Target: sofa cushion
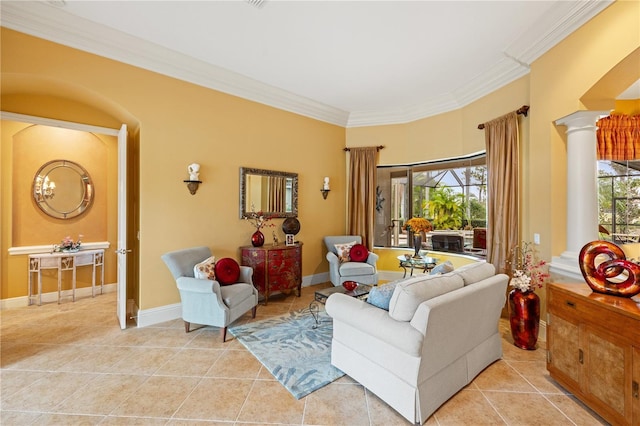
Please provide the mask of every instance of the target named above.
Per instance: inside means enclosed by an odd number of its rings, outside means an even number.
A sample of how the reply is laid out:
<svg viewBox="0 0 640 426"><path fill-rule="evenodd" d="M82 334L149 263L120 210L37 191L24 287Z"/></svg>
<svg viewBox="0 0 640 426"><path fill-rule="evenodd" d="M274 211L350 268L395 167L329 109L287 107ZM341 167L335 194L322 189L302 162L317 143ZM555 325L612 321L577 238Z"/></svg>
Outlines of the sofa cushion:
<svg viewBox="0 0 640 426"><path fill-rule="evenodd" d="M215 256L212 256L199 263L194 266L194 277L199 279L212 280L216 280L215 271Z"/></svg>
<svg viewBox="0 0 640 426"><path fill-rule="evenodd" d="M454 267L451 261L447 261L437 265L430 271L430 275L436 275L443 274L454 271Z"/></svg>
<svg viewBox="0 0 640 426"><path fill-rule="evenodd" d="M334 245L336 254L339 259L340 262L348 262L351 260L350 257L350 251L353 246L358 243L356 241L352 241L352 242L340 244L336 244Z"/></svg>
<svg viewBox="0 0 640 426"><path fill-rule="evenodd" d="M351 247L350 254L351 261L358 262L364 262L367 260L369 253L368 249L362 244L356 244Z"/></svg>
<svg viewBox="0 0 640 426"><path fill-rule="evenodd" d="M421 280L406 280L397 284L389 304L389 315L394 319L400 321L410 321L413 317L419 305L423 302L438 296L463 287L464 283L463 278L457 275L451 273L446 275L426 275L420 276Z"/></svg>
<svg viewBox="0 0 640 426"><path fill-rule="evenodd" d="M396 286L399 281L392 282L376 286L371 289L367 297L367 303L377 307L388 311L390 302L392 296Z"/></svg>
<svg viewBox="0 0 640 426"><path fill-rule="evenodd" d="M474 283L481 281L492 276L496 275L495 268L493 264L485 262L478 262L461 267L452 272L452 273L460 276L463 280L465 286Z"/></svg>
<svg viewBox="0 0 640 426"><path fill-rule="evenodd" d="M339 272L341 277L351 277L361 275L370 275L374 274L374 267L370 264L362 262L344 262L339 267Z"/></svg>
<svg viewBox="0 0 640 426"><path fill-rule="evenodd" d="M215 271L216 276L218 281L221 285L228 285L236 283L238 281L240 274L240 268L238 264L234 259L230 258L223 258L216 262Z"/></svg>

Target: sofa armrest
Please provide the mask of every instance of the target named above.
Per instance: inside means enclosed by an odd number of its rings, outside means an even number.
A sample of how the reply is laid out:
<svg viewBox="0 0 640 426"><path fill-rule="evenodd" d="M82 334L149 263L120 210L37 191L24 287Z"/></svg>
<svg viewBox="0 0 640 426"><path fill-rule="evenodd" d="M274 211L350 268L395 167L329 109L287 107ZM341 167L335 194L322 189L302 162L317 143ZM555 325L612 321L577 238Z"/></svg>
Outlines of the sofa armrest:
<svg viewBox="0 0 640 426"><path fill-rule="evenodd" d="M339 263L339 259L335 253L331 252L327 252L326 257L327 261L329 262L330 266L333 266L338 267L340 262Z"/></svg>
<svg viewBox="0 0 640 426"><path fill-rule="evenodd" d="M201 279L190 277L179 277L176 281L178 289L181 291L196 293L210 294L213 293L219 293L220 289L220 285L217 281Z"/></svg>
<svg viewBox="0 0 640 426"><path fill-rule="evenodd" d="M334 319L334 328L336 323L341 323L357 329L361 332L375 338L383 341L412 356L420 356L422 344L424 336L407 322L397 321L390 317L388 312L363 301L340 293L330 295L326 303L326 312Z"/></svg>

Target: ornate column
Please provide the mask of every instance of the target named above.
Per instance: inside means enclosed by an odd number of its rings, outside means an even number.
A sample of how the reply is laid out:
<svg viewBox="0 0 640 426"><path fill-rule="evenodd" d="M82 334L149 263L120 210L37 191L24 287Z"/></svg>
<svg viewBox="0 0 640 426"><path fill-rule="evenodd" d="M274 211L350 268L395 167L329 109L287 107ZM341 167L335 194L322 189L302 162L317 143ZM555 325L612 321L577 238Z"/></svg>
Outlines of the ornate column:
<svg viewBox="0 0 640 426"><path fill-rule="evenodd" d="M555 124L566 126L567 130L567 168L566 249L560 256L552 259L551 270L567 275L568 274L583 279L578 264L578 256L581 249L587 242L598 239L598 207L596 122L600 117L609 115L609 111L578 111L565 117L556 120Z"/></svg>

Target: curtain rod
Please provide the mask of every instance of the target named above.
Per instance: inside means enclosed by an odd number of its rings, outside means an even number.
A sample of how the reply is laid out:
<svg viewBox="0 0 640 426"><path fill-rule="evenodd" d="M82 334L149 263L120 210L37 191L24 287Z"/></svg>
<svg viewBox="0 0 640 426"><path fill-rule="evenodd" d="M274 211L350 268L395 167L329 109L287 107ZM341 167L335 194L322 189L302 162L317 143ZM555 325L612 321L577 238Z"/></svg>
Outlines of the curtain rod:
<svg viewBox="0 0 640 426"><path fill-rule="evenodd" d="M524 105L515 112L519 115L523 115L526 117L527 117L530 106L528 105ZM477 128L479 129L483 129L485 128L485 124L479 124Z"/></svg>
<svg viewBox="0 0 640 426"><path fill-rule="evenodd" d="M381 145L376 147L375 147L377 151L379 151L385 148L386 147ZM344 148L343 150L346 152L350 151L352 149L350 148Z"/></svg>

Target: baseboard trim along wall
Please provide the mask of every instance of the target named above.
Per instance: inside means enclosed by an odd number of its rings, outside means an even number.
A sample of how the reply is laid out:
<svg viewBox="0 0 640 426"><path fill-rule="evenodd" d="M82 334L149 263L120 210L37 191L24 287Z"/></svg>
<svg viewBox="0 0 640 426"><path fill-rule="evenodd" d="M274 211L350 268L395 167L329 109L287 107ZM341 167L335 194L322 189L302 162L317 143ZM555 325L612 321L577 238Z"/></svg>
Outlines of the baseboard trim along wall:
<svg viewBox="0 0 640 426"><path fill-rule="evenodd" d="M0 310L11 308L16 308L28 306L28 296L18 297L0 300ZM54 292L42 293L42 303L48 303L57 302L58 298L57 290ZM91 297L91 287L76 288L76 299L81 298ZM105 284L103 287L104 293L117 292L117 286L114 282L113 284ZM71 301L72 294L72 290L63 290L61 293L61 299L63 299L63 303L67 301ZM96 286L96 297L100 296L100 291L99 286Z"/></svg>

